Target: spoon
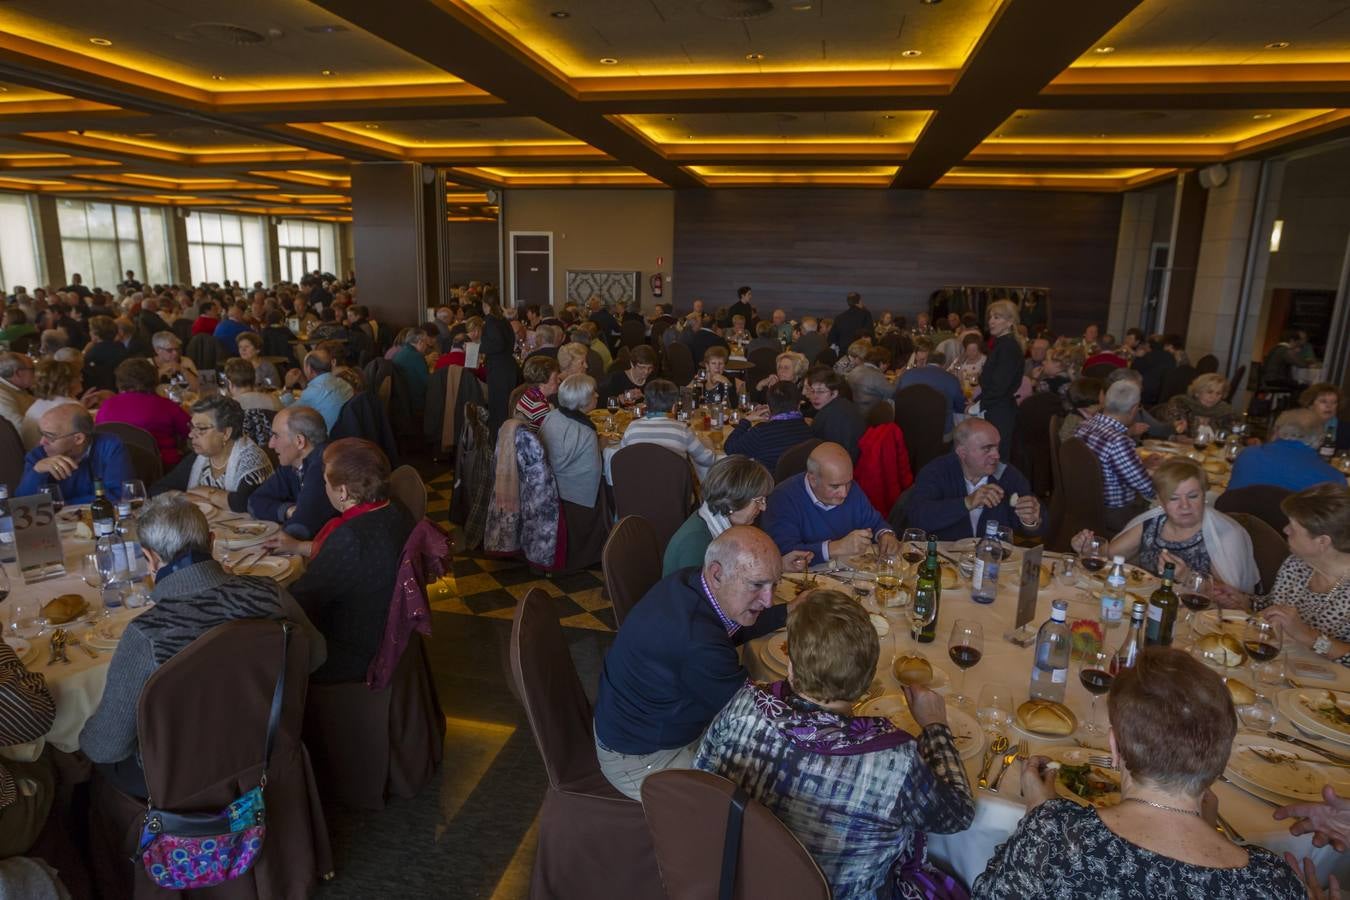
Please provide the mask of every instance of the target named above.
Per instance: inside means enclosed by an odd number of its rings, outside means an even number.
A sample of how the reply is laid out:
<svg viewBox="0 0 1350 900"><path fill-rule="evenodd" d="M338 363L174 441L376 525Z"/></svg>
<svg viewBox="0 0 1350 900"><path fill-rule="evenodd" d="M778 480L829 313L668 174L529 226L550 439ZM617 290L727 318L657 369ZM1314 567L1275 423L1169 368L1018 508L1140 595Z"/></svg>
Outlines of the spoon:
<svg viewBox="0 0 1350 900"><path fill-rule="evenodd" d="M1009 739L1001 733L994 737L990 745L986 749L984 758L978 778L977 787L982 788L988 788L988 773L994 759L1004 753L1009 745Z"/></svg>

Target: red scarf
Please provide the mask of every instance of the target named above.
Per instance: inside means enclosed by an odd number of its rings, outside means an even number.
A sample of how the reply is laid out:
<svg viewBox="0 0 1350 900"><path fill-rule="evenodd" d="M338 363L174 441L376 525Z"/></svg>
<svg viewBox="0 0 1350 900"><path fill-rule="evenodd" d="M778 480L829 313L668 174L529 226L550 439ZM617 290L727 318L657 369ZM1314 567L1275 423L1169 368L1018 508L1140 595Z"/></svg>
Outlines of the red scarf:
<svg viewBox="0 0 1350 900"><path fill-rule="evenodd" d="M312 541L310 559L316 558L326 538L340 525L364 513L378 509L388 505L388 500L361 504L351 507L337 517L330 519L320 530Z"/></svg>

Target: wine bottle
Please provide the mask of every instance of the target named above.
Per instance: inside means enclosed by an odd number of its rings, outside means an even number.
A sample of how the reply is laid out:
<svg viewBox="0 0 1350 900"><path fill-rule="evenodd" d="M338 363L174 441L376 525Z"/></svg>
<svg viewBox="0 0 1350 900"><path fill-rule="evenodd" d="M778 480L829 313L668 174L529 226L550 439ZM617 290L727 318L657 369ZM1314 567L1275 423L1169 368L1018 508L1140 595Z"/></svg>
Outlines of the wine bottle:
<svg viewBox="0 0 1350 900"><path fill-rule="evenodd" d="M1141 601L1135 601L1132 607L1129 627L1124 640L1115 655L1112 664L1112 674L1115 675L1134 666L1145 645L1145 623L1147 612L1147 605Z"/></svg>
<svg viewBox="0 0 1350 900"><path fill-rule="evenodd" d="M931 621L924 625L916 637L919 642L930 643L935 640L937 619L940 611L941 571L936 548L936 538L930 535L928 542L926 559L919 571L914 598L916 612L923 609L925 618L930 608L932 612Z"/></svg>
<svg viewBox="0 0 1350 900"><path fill-rule="evenodd" d="M1166 563L1161 585L1150 597L1148 609L1148 619L1146 643L1150 646L1170 646L1173 638L1173 632L1179 604L1178 598L1173 589L1174 567L1173 563Z"/></svg>

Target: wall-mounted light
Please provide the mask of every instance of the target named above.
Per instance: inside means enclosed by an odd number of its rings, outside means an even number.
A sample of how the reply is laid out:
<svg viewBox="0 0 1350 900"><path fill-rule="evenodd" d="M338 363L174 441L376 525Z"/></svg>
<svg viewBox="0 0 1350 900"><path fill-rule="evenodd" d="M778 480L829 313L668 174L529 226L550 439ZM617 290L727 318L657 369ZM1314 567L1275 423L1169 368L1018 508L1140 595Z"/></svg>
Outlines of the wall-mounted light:
<svg viewBox="0 0 1350 900"><path fill-rule="evenodd" d="M1279 252L1280 248L1284 223L1283 219L1276 219L1273 224L1270 237L1269 248L1271 253Z"/></svg>

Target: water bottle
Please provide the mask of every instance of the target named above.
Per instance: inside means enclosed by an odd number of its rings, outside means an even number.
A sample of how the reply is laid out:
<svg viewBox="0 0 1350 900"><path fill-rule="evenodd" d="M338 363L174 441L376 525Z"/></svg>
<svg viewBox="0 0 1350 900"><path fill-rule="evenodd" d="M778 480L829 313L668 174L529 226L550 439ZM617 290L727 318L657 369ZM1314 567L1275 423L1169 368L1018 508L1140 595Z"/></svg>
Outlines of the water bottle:
<svg viewBox="0 0 1350 900"><path fill-rule="evenodd" d="M1071 632L1066 623L1067 613L1067 600L1055 600L1052 604L1051 618L1041 625L1037 635L1029 692L1032 699L1043 699L1062 703L1065 695L1071 644Z"/></svg>
<svg viewBox="0 0 1350 900"><path fill-rule="evenodd" d="M990 604L994 602L997 590L997 584L1002 556L1002 547L998 537L999 523L990 519L986 524L985 536L976 546L976 557L972 579L972 599L979 603Z"/></svg>
<svg viewBox="0 0 1350 900"><path fill-rule="evenodd" d="M135 582L148 575L148 568L142 552L130 502L119 502L117 509L118 520L116 528L117 533L114 550L119 581Z"/></svg>
<svg viewBox="0 0 1350 900"><path fill-rule="evenodd" d="M1118 627L1122 624L1126 597L1125 585L1126 581L1123 556L1115 555L1112 560L1113 566L1106 580L1106 587L1101 596L1101 619L1104 626L1109 629Z"/></svg>
<svg viewBox="0 0 1350 900"><path fill-rule="evenodd" d="M0 483L0 563L12 563L17 561L16 543L13 520L9 506L7 485Z"/></svg>

